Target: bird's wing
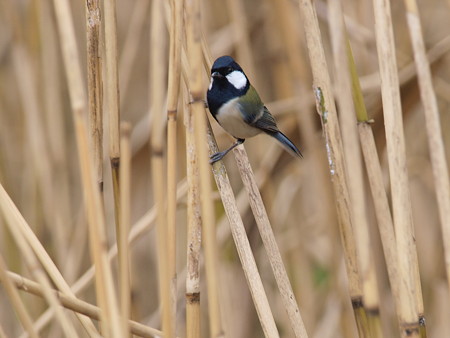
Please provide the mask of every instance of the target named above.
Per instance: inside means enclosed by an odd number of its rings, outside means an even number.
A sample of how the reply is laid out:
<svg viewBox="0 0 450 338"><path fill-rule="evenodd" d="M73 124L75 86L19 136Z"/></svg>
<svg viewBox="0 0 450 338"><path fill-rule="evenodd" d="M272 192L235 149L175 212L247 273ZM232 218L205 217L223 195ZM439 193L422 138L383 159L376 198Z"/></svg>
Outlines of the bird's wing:
<svg viewBox="0 0 450 338"><path fill-rule="evenodd" d="M262 130L268 132L277 132L278 130L275 119L264 105L254 87L250 86L245 96L241 97L239 101L240 106L243 118L246 123L254 127Z"/></svg>
<svg viewBox="0 0 450 338"><path fill-rule="evenodd" d="M277 126L276 122L274 118L267 108L264 105L260 114L260 116L250 123L249 124L257 128L267 132L278 132L279 130Z"/></svg>

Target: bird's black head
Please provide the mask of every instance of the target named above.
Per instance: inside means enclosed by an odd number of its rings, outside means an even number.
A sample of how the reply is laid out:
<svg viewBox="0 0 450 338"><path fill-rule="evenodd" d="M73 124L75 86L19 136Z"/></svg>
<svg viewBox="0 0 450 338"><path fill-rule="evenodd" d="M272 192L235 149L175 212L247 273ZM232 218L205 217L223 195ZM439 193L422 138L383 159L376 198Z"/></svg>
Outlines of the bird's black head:
<svg viewBox="0 0 450 338"><path fill-rule="evenodd" d="M215 115L221 106L234 98L239 97L245 94L250 86L250 84L245 74L239 64L230 56L222 56L215 60L211 70L211 80L207 94L207 99L209 108L212 114Z"/></svg>

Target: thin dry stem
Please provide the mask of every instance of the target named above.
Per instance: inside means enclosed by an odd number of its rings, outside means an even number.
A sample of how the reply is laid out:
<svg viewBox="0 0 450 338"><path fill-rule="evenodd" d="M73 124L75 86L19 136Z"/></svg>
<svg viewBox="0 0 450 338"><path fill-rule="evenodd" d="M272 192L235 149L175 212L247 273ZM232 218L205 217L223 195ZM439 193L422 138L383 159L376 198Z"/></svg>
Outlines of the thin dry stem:
<svg viewBox="0 0 450 338"><path fill-rule="evenodd" d="M347 272L349 280L349 289L352 300L356 301L360 300L362 293L358 272L355 242L353 233L350 207L349 194L346 182L343 153L341 140L334 99L332 95L331 84L324 53L317 17L313 6L310 0L300 0L300 8L304 22L307 46L313 74L317 111L321 118L322 122L322 126L325 136L326 148L329 164L329 168L334 189L339 220L342 241L344 249Z"/></svg>
<svg viewBox="0 0 450 338"><path fill-rule="evenodd" d="M405 0L405 4L407 12L407 20L412 43L420 90L422 103L424 107L428 140L434 179L444 245L447 279L450 288L450 192L449 169L447 164L442 132L436 95L434 91L430 66L427 57L416 0Z"/></svg>
<svg viewBox="0 0 450 338"><path fill-rule="evenodd" d="M175 333L175 320L172 308L171 295L170 266L168 249L168 237L166 213L166 176L163 159L164 143L164 95L165 71L163 66L165 62L164 58L165 44L166 37L164 23L164 9L162 0L155 0L152 5L152 22L150 36L150 43L152 47L150 58L150 95L151 101L150 106L150 110L153 120L151 137L150 141L152 177L154 195L157 214L157 239L158 261L158 272L160 300L162 307L162 326L165 337L174 337Z"/></svg>
<svg viewBox="0 0 450 338"><path fill-rule="evenodd" d="M186 291L186 334L187 338L196 338L200 336L200 260L202 225L201 213L200 196L198 158L195 146L195 141L192 111L187 107L185 116L186 138L186 156L187 166L186 171L188 183L187 220L187 238Z"/></svg>
<svg viewBox="0 0 450 338"><path fill-rule="evenodd" d="M349 189L355 237L358 256L358 264L363 294L363 306L371 313L379 314L379 299L377 282L371 242L369 235L369 226L367 218L361 152L358 135L355 110L352 99L352 91L349 65L347 53L347 35L342 12L341 1L337 0L329 3L329 11L330 33L332 42L334 61L334 67L336 74L336 96L340 111L340 122L345 152L346 168L351 168L351 174L347 171L347 180ZM376 337L375 333L380 331L376 330L371 336ZM379 321L371 321L375 324Z"/></svg>
<svg viewBox="0 0 450 338"><path fill-rule="evenodd" d="M70 7L67 1L58 1L53 2L57 16L63 57L68 84L75 127L79 159L81 170L85 206L89 225L91 250L97 269L96 279L97 283L97 296L103 314L102 323L106 336L116 336L121 332L117 306L110 267L106 258L106 252L107 244L106 240L104 215L99 191L96 186L92 162L87 140L87 129L83 116L86 112L86 99L82 80L78 49L77 49Z"/></svg>
<svg viewBox="0 0 450 338"><path fill-rule="evenodd" d="M88 100L89 126L92 152L96 177L100 191L103 191L103 119L102 74L102 60L100 50L100 40L101 22L100 5L98 0L86 0L86 17L87 39L87 56Z"/></svg>
<svg viewBox="0 0 450 338"><path fill-rule="evenodd" d="M204 95L204 88L202 78L203 61L201 40L202 36L200 19L201 17L199 0L195 0L186 3L186 17L187 47L190 70L189 75L189 88L193 101L191 106L194 123L194 128L196 151L198 155L198 159L201 199L202 220L206 267L210 321L210 337L220 337L224 334L221 321L219 301L219 286L215 224L214 205L211 196L212 190L210 178L210 172L207 149L206 148L206 116L205 107L203 99Z"/></svg>
<svg viewBox="0 0 450 338"><path fill-rule="evenodd" d="M168 72L167 109L167 117L168 121L167 130L167 197L168 201L167 212L168 258L169 267L170 289L173 317L176 318L177 291L176 256L176 221L177 203L176 196L177 174L177 111L180 88L181 66L181 52L183 36L183 0L173 0L171 8L170 41Z"/></svg>
<svg viewBox="0 0 450 338"><path fill-rule="evenodd" d="M307 335L293 291L277 244L258 187L246 153L242 145L235 148L234 152L240 175L248 194L251 208L257 224L267 254L282 298L283 304L290 320L290 323L296 337L307 337Z"/></svg>
<svg viewBox="0 0 450 338"><path fill-rule="evenodd" d="M235 197L231 187L225 167L221 160L213 165L213 173L229 223L233 237L251 294L263 331L266 337L279 337L279 335L273 316L256 264L255 259L246 234L244 225L237 206ZM211 155L219 150L211 130L208 128L208 141L210 149Z"/></svg>
<svg viewBox="0 0 450 338"><path fill-rule="evenodd" d="M104 26L105 30L104 45L104 51L106 68L105 87L109 121L109 155L112 174L112 182L114 202L114 209L116 229L116 234L120 233L120 184L119 180L120 156L120 106L118 72L117 30L116 13L116 0L104 0Z"/></svg>
<svg viewBox="0 0 450 338"><path fill-rule="evenodd" d="M397 67L391 14L389 1L383 0L374 0L375 26L381 81L383 108L385 124L387 148L392 197L392 205L397 247L397 256L400 281L401 285L399 289L401 302L399 315L402 328L402 336L419 337L418 321L419 317L418 298L421 291L416 282L416 276L418 271L417 256L414 240L408 175L406 167L405 146L403 123Z"/></svg>
<svg viewBox="0 0 450 338"><path fill-rule="evenodd" d="M131 216L131 148L130 141L131 125L127 122L121 122L121 140L120 144L121 156L120 179L120 217L118 239L118 248L121 248L118 252L119 258L119 274L120 302L123 332L123 337L129 335L128 324L128 319L131 314L130 305L131 301L130 280L130 263L128 239Z"/></svg>

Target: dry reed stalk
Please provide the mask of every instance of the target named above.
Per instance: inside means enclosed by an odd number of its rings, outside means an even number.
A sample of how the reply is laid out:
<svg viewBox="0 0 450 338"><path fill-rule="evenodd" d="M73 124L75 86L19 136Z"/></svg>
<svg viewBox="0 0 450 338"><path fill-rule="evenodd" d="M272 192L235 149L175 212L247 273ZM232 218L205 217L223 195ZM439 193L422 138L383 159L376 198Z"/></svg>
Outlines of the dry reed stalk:
<svg viewBox="0 0 450 338"><path fill-rule="evenodd" d="M101 16L99 0L86 0L86 23L87 45L87 71L89 126L92 153L97 182L100 191L103 192L103 112L102 81L102 61L100 47Z"/></svg>
<svg viewBox="0 0 450 338"><path fill-rule="evenodd" d="M15 285L7 273L7 267L5 262L2 256L0 254L0 282L8 295L13 308L24 328L31 338L38 338L39 336L37 332L33 326L33 322L27 310L26 306L20 296Z"/></svg>
<svg viewBox="0 0 450 338"><path fill-rule="evenodd" d="M426 53L419 14L416 1L414 0L405 0L407 20L412 44L421 96L426 122L427 133L435 186L444 245L447 280L450 289L450 193L449 170L446 158L436 95L433 88L432 77L429 64Z"/></svg>
<svg viewBox="0 0 450 338"><path fill-rule="evenodd" d="M173 318L176 318L177 290L176 255L176 224L177 202L176 194L177 180L177 117L178 101L180 89L181 65L181 52L183 37L183 14L184 0L173 0L171 3L171 14L169 38L170 38L168 73L167 108L167 211L168 256L168 266L170 282L170 291L172 306Z"/></svg>
<svg viewBox="0 0 450 338"><path fill-rule="evenodd" d="M296 337L306 337L308 336L302 320L294 294L277 244L257 185L256 180L247 157L244 147L242 145L235 148L234 152L240 175L248 194L252 211L254 216L268 257L279 289L284 306L290 320L290 324Z"/></svg>
<svg viewBox="0 0 450 338"><path fill-rule="evenodd" d="M200 262L201 240L201 223L202 225L201 214L199 177L198 158L195 146L195 140L193 118L191 111L188 106L184 115L184 122L186 130L186 174L188 182L187 219L187 238L186 291L186 338L198 338L201 336L200 331L200 322L201 318L200 305ZM187 92L185 97L188 97Z"/></svg>
<svg viewBox="0 0 450 338"><path fill-rule="evenodd" d="M401 286L399 288L401 302L399 315L402 337L419 337L419 300L422 296L418 274L417 254L414 239L408 176L406 164L405 145L398 76L397 71L395 48L390 7L390 3L385 0L374 0L375 26L381 81L382 99L384 116L388 159L392 198L393 217L396 237L398 268Z"/></svg>
<svg viewBox="0 0 450 338"><path fill-rule="evenodd" d="M119 314L111 268L107 256L107 244L105 222L100 193L93 175L91 157L89 151L87 137L87 129L81 115L77 114L75 117L75 127L77 138L77 143L80 156L80 161L83 190L89 228L89 235L91 252L96 268L96 291L98 300L104 316L102 319L102 334L108 337L120 337L123 330L120 319Z"/></svg>
<svg viewBox="0 0 450 338"><path fill-rule="evenodd" d="M52 290L61 303L62 306L75 312L96 320L100 320L101 314L100 308L96 306L74 297L54 290ZM41 297L44 295L43 289L41 285L18 274L12 272L8 272L7 275L14 284L14 288L20 289L28 293ZM128 323L131 332L136 335L142 337L153 337L157 335L161 336L163 332L131 320L129 320Z"/></svg>
<svg viewBox="0 0 450 338"><path fill-rule="evenodd" d="M130 225L131 213L131 148L130 141L131 125L126 122L121 122L121 132L120 149L121 165L119 174L120 190L120 217L118 238L118 242L119 268L119 285L120 303L123 332L123 337L129 336L128 319L131 313L130 269L130 259L128 239Z"/></svg>
<svg viewBox="0 0 450 338"><path fill-rule="evenodd" d="M204 100L204 90L202 74L203 63L202 46L202 38L200 4L200 0L194 0L186 3L186 18L187 52L190 69L188 76L188 85L192 98L191 109L194 125L195 148L198 156L197 161L199 172L200 192L203 232L203 240L205 253L206 269L206 276L208 292L208 301L210 318L210 337L221 337L224 335L220 313L219 298L219 283L217 250L215 224L214 205L211 196L212 192L209 161L206 145L206 130L207 130L205 105Z"/></svg>
<svg viewBox="0 0 450 338"><path fill-rule="evenodd" d="M171 291L171 284L169 272L170 266L168 249L168 238L166 212L166 175L164 165L164 122L163 118L165 89L164 82L165 84L165 41L166 37L164 23L164 9L162 0L155 0L152 4L150 42L151 49L150 52L150 112L152 115L152 129L150 141L152 178L155 203L157 214L157 241L158 263L158 272L160 300L162 308L162 326L165 337L174 337L175 333L175 321L174 314L172 310Z"/></svg>
<svg viewBox="0 0 450 338"><path fill-rule="evenodd" d="M6 221L7 226L21 254L25 264L41 286L45 300L55 313L56 318L62 330L67 337L77 337L77 333L72 323L68 318L65 312L60 308L58 298L52 293L50 281L38 261L21 229L25 221L17 208L6 192L2 185L0 185L0 208Z"/></svg>
<svg viewBox="0 0 450 338"><path fill-rule="evenodd" d="M106 251L107 245L105 229L105 223L100 193L96 186L93 167L87 139L87 128L85 124L84 115L86 111L86 101L82 79L79 55L76 43L70 7L67 1L56 0L54 3L61 43L66 75L69 89L71 108L72 108L81 173L85 206L89 226L91 253L97 268L96 274L97 298L102 311L102 326L104 330L104 335L115 337L121 333L117 304L112 277L111 268L107 259Z"/></svg>
<svg viewBox="0 0 450 338"><path fill-rule="evenodd" d="M349 67L347 43L348 39L343 16L341 1L331 1L329 5L329 14L330 32L333 51L337 103L340 109L340 123L345 153L346 166L349 170L347 177L351 203L353 227L356 241L358 264L363 296L363 305L366 309L368 320L371 327L371 337L380 337L381 330L379 317L379 299L375 268L366 209L362 161L357 126L357 121L352 96L351 73Z"/></svg>
<svg viewBox="0 0 450 338"><path fill-rule="evenodd" d="M104 41L104 52L106 69L105 84L105 90L108 110L109 124L109 155L112 172L112 178L114 197L114 206L116 226L116 233L120 233L120 211L120 199L119 178L120 156L120 119L119 86L118 77L117 44L116 0L104 0L104 28L105 32Z"/></svg>
<svg viewBox="0 0 450 338"><path fill-rule="evenodd" d="M342 242L349 284L348 285L353 308L357 324L360 330L364 329L364 320L365 314L361 307L362 293L358 272L358 266L355 242L352 225L349 194L346 182L345 171L345 167L339 126L337 118L336 109L332 93L330 77L328 71L317 18L315 10L310 0L301 0L299 4L301 13L303 18L309 56L312 69L317 110L320 116L325 137L325 143L328 158L332 184L334 189Z"/></svg>
<svg viewBox="0 0 450 338"><path fill-rule="evenodd" d="M401 302L399 290L400 284L397 267L397 253L395 239L394 227L387 195L384 186L382 171L375 144L375 140L364 102L364 100L350 44L347 38L347 53L352 82L352 90L355 109L358 122L358 132L362 151L373 200L376 218L386 263L388 275L397 312L399 314Z"/></svg>
<svg viewBox="0 0 450 338"><path fill-rule="evenodd" d="M263 331L266 337L279 337L279 335L261 278L257 268L255 260L245 229L243 222L236 204L236 200L229 181L225 166L220 161L213 165L213 173L230 226L232 234L251 294ZM207 136L210 150L210 155L219 151L214 136L210 128L208 128Z"/></svg>

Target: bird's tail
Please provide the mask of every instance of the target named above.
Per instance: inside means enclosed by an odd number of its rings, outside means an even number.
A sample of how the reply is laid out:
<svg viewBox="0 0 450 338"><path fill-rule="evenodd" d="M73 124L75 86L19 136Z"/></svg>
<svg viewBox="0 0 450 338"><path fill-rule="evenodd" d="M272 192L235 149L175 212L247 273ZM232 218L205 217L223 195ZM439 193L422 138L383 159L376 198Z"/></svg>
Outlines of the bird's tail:
<svg viewBox="0 0 450 338"><path fill-rule="evenodd" d="M303 157L303 156L299 150L294 144L293 142L289 140L287 136L285 136L282 132L278 131L276 132L267 132L268 134L278 140L283 146L287 151L294 155L301 157Z"/></svg>

